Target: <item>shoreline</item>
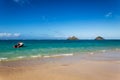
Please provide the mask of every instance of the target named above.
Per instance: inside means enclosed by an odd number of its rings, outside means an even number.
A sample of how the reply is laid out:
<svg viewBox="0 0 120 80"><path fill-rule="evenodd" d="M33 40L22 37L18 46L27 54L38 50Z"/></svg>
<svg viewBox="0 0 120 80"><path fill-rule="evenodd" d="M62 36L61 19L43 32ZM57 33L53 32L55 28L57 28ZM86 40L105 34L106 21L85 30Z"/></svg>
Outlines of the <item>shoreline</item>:
<svg viewBox="0 0 120 80"><path fill-rule="evenodd" d="M41 58L23 59L15 61L12 61L0 62L0 80L120 80L120 58L118 59L112 59L112 55L108 58L106 57L104 53L103 54L99 53L97 54L87 54L81 55L65 56L55 57ZM120 54L120 53L116 53L116 54ZM110 53L112 54L114 53Z"/></svg>
<svg viewBox="0 0 120 80"><path fill-rule="evenodd" d="M55 58L59 57L72 56L76 56L77 55L81 56L86 55L91 55L102 54L103 55L107 53L120 53L120 49L118 48L114 49L103 50L91 51L87 52L89 51L85 52L75 53L67 53L61 54L63 53L59 54L53 54L49 55L51 54L43 55L39 54L35 55L25 56L19 56L12 59L6 58L7 57L2 57L0 58L0 62L5 62L14 61L23 60L37 58L53 58L57 57ZM120 56L119 54L118 56Z"/></svg>
<svg viewBox="0 0 120 80"><path fill-rule="evenodd" d="M109 51L107 52L105 51L98 53L99 52L95 53L81 54L71 55L65 55L50 57L45 57L47 58L41 57L36 57L24 59L8 61L1 61L0 64L0 80L120 80L120 52L119 50L115 52L113 51Z"/></svg>

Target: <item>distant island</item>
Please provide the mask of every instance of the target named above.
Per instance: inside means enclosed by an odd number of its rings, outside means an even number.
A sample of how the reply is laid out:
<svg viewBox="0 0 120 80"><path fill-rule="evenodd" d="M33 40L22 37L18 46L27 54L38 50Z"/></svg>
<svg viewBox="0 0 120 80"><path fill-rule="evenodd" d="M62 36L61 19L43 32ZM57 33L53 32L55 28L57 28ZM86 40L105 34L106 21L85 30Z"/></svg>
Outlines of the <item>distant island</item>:
<svg viewBox="0 0 120 80"><path fill-rule="evenodd" d="M94 39L96 40L105 40L103 37L99 36Z"/></svg>
<svg viewBox="0 0 120 80"><path fill-rule="evenodd" d="M73 36L72 37L68 37L67 40L79 40L77 37Z"/></svg>
<svg viewBox="0 0 120 80"><path fill-rule="evenodd" d="M72 37L68 37L67 40L78 40L80 39L75 36L70 36ZM98 36L93 40L105 40L103 37L99 36Z"/></svg>

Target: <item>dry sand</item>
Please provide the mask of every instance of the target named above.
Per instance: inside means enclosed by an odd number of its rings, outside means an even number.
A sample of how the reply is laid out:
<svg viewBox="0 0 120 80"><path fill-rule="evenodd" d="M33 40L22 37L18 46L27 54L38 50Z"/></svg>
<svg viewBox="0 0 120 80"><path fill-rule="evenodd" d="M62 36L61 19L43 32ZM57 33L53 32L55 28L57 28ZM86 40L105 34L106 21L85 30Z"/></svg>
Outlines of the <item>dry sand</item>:
<svg viewBox="0 0 120 80"><path fill-rule="evenodd" d="M29 62L25 60L20 62L19 61L13 62L1 63L0 66L0 80L120 80L120 61L112 61L110 60L106 61L88 60L76 60L70 61L66 60L63 58L58 58L58 61L57 59L55 60L41 63L35 62L40 60L41 59L34 60L30 60L28 61L33 63L27 63ZM23 65L18 65L18 64L22 64ZM24 65L23 63L24 61ZM26 66L25 64L26 62ZM36 63L38 64L35 64ZM19 66L16 66L17 65Z"/></svg>

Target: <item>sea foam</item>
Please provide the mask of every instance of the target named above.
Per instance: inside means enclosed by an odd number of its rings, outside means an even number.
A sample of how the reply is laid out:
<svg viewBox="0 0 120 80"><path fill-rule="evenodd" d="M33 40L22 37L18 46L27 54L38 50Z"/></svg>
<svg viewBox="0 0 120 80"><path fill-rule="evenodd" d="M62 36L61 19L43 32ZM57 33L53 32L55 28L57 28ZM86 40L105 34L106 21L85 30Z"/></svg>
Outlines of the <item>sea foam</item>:
<svg viewBox="0 0 120 80"><path fill-rule="evenodd" d="M26 57L27 56L20 56L16 58L21 59L22 59Z"/></svg>
<svg viewBox="0 0 120 80"><path fill-rule="evenodd" d="M9 59L7 58L0 58L0 61L3 61Z"/></svg>
<svg viewBox="0 0 120 80"><path fill-rule="evenodd" d="M51 55L47 55L43 56L44 58L55 57L66 56L73 56L72 52L71 54L63 54Z"/></svg>
<svg viewBox="0 0 120 80"><path fill-rule="evenodd" d="M37 58L42 56L40 55L33 55L29 57L33 58Z"/></svg>

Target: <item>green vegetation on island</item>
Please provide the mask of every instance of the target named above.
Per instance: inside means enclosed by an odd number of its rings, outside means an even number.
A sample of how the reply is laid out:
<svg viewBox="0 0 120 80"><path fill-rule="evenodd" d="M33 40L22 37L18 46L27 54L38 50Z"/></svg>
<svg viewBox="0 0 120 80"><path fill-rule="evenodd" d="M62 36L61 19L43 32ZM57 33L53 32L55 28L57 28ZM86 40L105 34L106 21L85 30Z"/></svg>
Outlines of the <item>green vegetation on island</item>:
<svg viewBox="0 0 120 80"><path fill-rule="evenodd" d="M100 36L99 36L94 39L96 40L104 40L104 38Z"/></svg>
<svg viewBox="0 0 120 80"><path fill-rule="evenodd" d="M68 37L67 40L79 40L77 37L73 36L72 37Z"/></svg>

